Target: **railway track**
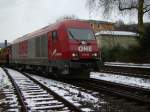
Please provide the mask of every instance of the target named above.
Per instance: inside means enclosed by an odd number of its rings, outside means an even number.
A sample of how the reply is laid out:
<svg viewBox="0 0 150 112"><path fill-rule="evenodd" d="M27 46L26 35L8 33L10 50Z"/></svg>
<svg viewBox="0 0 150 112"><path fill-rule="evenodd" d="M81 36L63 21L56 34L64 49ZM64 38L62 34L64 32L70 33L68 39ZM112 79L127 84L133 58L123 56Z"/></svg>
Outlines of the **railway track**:
<svg viewBox="0 0 150 112"><path fill-rule="evenodd" d="M14 112L18 112L24 109L21 108L21 106L18 100L18 97L15 90L14 86L10 83L8 82L7 88L6 86L5 89L2 90L2 93L5 94L1 97L6 98L3 100L3 104L4 106L0 108L2 108L1 112L2 111L8 110L6 111L11 112L13 111ZM7 77L3 79L6 80L11 81L7 79L9 78L6 76L4 77ZM0 67L0 71L4 73L6 73L1 69Z"/></svg>
<svg viewBox="0 0 150 112"><path fill-rule="evenodd" d="M77 85L92 89L102 91L104 91L108 93L112 94L116 96L116 95L120 97L124 97L133 101L135 101L142 104L150 106L150 90L148 89L141 88L139 87L131 86L123 84L121 84L113 82L106 81L98 79L96 79L90 78L92 79L78 81L72 80L70 81L66 80L62 79L64 80L59 79L60 81L68 83ZM149 77L147 76L145 77L143 78L145 78Z"/></svg>
<svg viewBox="0 0 150 112"><path fill-rule="evenodd" d="M150 92L148 91L144 91L145 89L142 90L139 88L138 87L136 91L134 88L127 88L129 87L124 88L123 85L119 87L118 84L112 83L110 83L106 81L102 81L93 79L88 79L90 80L74 81L75 80L67 81L65 79L65 82L75 85L77 85L81 87L87 88L93 90L99 91L103 93L105 93L115 98L117 98L115 101L118 102L117 100L118 98L118 96L121 101L124 100L128 100L124 102L124 103L128 105L128 103L130 104L131 102L131 107L135 108L133 104L137 105L138 106L136 110L138 110L138 107L141 111L143 109L143 111L141 112L145 112L144 110L149 110L150 104L150 99L149 94ZM35 111L40 110L38 111L45 110L51 110L49 109L42 109L43 107L44 106L40 105L41 109L33 110L35 109L31 108L37 106L32 100L37 92L34 92L37 90L34 88L31 93L34 95L31 95L30 99L28 99L28 103L26 98L24 98L25 95L21 95L23 96L23 101L24 103L25 101L25 106L27 106L27 111ZM35 79L29 79L32 78L31 76L27 74L22 74L21 72L21 77L19 74L19 79L17 80L21 80L20 79L24 82L23 77L29 78L27 79L31 81L31 80L46 91L48 92L46 93L54 94L50 92L49 93L49 87L47 91L45 89L49 86L45 87L44 85L46 85L46 82L42 83L42 80L38 80L41 82L36 81L37 79L33 77ZM81 111L80 109L78 110L78 106L77 109L77 110L72 107L71 107L64 103L65 107L59 110L59 109L57 110L53 109L56 111L76 111ZM18 108L21 110L26 110L22 108L22 105L19 101L18 103ZM63 102L60 97L60 99L59 100L59 96L56 96L57 101ZM38 103L45 102L47 101L42 101L39 97L38 101L39 99ZM6 69L6 71L8 74L12 74L11 73L10 71ZM12 73L13 77L13 78L17 77L14 75L16 73ZM26 84L26 90L28 88ZM27 84L29 85L33 86L31 84ZM52 105L52 107L56 107L54 106ZM45 106L47 105L42 104ZM73 104L72 102L71 106ZM106 106L102 107L105 108L105 107ZM17 75L18 78L18 73ZM63 79L62 81L64 81ZM15 82L17 82L16 80ZM25 84L27 83L23 83ZM22 90L21 93L22 94ZM119 105L118 103L117 105ZM20 90L20 87L19 88ZM144 97L141 97L142 96ZM31 104L28 104L29 103ZM111 106L110 107L111 109Z"/></svg>
<svg viewBox="0 0 150 112"><path fill-rule="evenodd" d="M73 111L76 112L82 112L82 110L71 103L62 97L57 94L56 93L45 86L38 81L29 76L18 72L18 73L13 72L9 69L3 68L6 73L8 76L14 88L14 92L16 93L16 97L18 100L18 105L16 105L16 109L17 107L19 111L25 112L32 111L30 112L40 111L44 111L44 112L48 110L48 111L67 112ZM10 94L12 93L7 92Z"/></svg>
<svg viewBox="0 0 150 112"><path fill-rule="evenodd" d="M66 83L69 83L79 86L90 89L98 91L101 91L111 95L124 98L134 102L141 105L144 105L149 108L150 106L150 91L149 89L145 89L137 87L130 86L122 84L115 83L107 81L100 80L94 79L90 78L92 79L87 80L77 81L67 81L65 80Z"/></svg>
<svg viewBox="0 0 150 112"><path fill-rule="evenodd" d="M123 97L122 98L118 98L118 94L117 96L115 93L113 97L112 94L106 94L102 91L98 92L96 88L95 90L97 91L94 91L88 88L84 88L77 86L75 86L73 87L73 81L70 82L72 86L72 87L68 87L67 84L55 80L51 81L51 79L45 78L34 76L35 79L39 80L44 83L44 84L49 85L49 82L53 82L53 81L58 84L51 83L50 85L54 86L55 90L58 90L55 88L64 89L66 92L64 92L66 97L67 96L69 99L72 99L77 102L82 105L85 104L83 105L87 107L93 112L99 112L103 110L107 112L120 112L118 111L127 112L137 112L138 109L141 112L149 112L149 109L147 109L147 106L140 105L136 105L138 104L134 102L136 101L125 100L127 99ZM88 100L90 96L91 95L84 95L83 91L87 91L87 94L89 91L89 94L96 96L94 99L98 99L99 100L95 102L94 104L95 100L91 101L89 99L89 102L86 106L86 100L83 98L86 96ZM80 88L79 93L80 93L79 95L76 89L76 88ZM66 85L63 88L62 84ZM80 99L79 103L77 100L78 99ZM120 107L116 107L119 105L121 106ZM87 85L88 87L88 83L84 85ZM75 97L77 94L77 99ZM69 96L72 96L72 98L71 97L69 98ZM68 90L70 93L67 92ZM60 84L57 83L59 82ZM124 104L122 105L119 104ZM76 93L73 93L74 92ZM82 102L83 101L85 102Z"/></svg>
<svg viewBox="0 0 150 112"><path fill-rule="evenodd" d="M96 89L97 88L101 88L102 90L106 90L106 92L110 92L111 93L116 94L122 97L122 96L132 100L134 100L140 103L145 104L150 106L150 90L148 89L141 88L127 85L116 83L102 80L94 79L89 79L88 83L89 82L90 82L89 84Z"/></svg>
<svg viewBox="0 0 150 112"><path fill-rule="evenodd" d="M127 67L115 66L101 66L100 71L101 72L106 73L110 73L119 74L127 76L131 76L145 78L150 78L150 74L149 76L150 72L150 69L148 68L139 68L133 67L135 68L131 67Z"/></svg>

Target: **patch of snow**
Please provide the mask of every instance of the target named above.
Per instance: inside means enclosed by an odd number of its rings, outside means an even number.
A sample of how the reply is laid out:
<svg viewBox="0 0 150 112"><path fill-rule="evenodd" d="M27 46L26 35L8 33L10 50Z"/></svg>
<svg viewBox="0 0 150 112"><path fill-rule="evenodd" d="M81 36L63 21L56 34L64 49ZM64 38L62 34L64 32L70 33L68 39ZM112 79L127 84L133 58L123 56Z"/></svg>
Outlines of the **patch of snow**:
<svg viewBox="0 0 150 112"><path fill-rule="evenodd" d="M13 110L16 112L19 112L18 100L13 87L7 75L0 66L0 88L1 92L5 95L1 100L0 98L0 104L3 103L7 105L8 106L8 109L6 109L6 111L12 111L10 110L14 111ZM10 108L12 108L14 109L9 109Z"/></svg>
<svg viewBox="0 0 150 112"><path fill-rule="evenodd" d="M102 31L95 33L96 36L103 35L111 35L124 36L130 36L137 37L139 35L137 33L126 31Z"/></svg>
<svg viewBox="0 0 150 112"><path fill-rule="evenodd" d="M0 90L1 90L5 87L11 85L10 80L9 82L8 78L6 74L0 66Z"/></svg>
<svg viewBox="0 0 150 112"><path fill-rule="evenodd" d="M32 107L32 111L35 112L38 110L43 109L47 110L45 109L49 110L48 109L50 110L52 107L52 109L55 108L61 108L65 106L62 104L60 105L47 106L45 105L46 106L36 107Z"/></svg>
<svg viewBox="0 0 150 112"><path fill-rule="evenodd" d="M150 68L150 64L143 64L129 63L115 62L105 62L104 65L109 66L116 66L127 67L140 68Z"/></svg>
<svg viewBox="0 0 150 112"><path fill-rule="evenodd" d="M141 78L126 76L118 75L106 73L100 73L92 72L90 76L90 78L98 79L107 81L119 83L132 86L140 87L148 89L150 89L150 79Z"/></svg>
<svg viewBox="0 0 150 112"><path fill-rule="evenodd" d="M25 76L24 76L19 72L15 71L17 70L10 69L6 69L9 71L7 72L11 74L11 76L13 76L16 80L16 78L19 79L20 77L20 81L22 78L24 81Z"/></svg>
<svg viewBox="0 0 150 112"><path fill-rule="evenodd" d="M82 106L81 102L88 103L95 104L95 105L100 102L98 98L93 95L89 93L87 93L81 90L78 89L80 88L69 84L68 84L60 82L50 79L44 78L45 77L36 76L32 75L32 77L38 80L51 89L61 96L68 100L70 102L76 105L77 106ZM91 109L89 108L84 108L84 112L85 111L89 112L89 109L91 112Z"/></svg>
<svg viewBox="0 0 150 112"><path fill-rule="evenodd" d="M12 108L13 109L9 109L6 111L11 112L20 112L20 110Z"/></svg>
<svg viewBox="0 0 150 112"><path fill-rule="evenodd" d="M83 108L82 111L88 112L92 112L92 110L88 108ZM93 112L94 112L94 111L93 110Z"/></svg>

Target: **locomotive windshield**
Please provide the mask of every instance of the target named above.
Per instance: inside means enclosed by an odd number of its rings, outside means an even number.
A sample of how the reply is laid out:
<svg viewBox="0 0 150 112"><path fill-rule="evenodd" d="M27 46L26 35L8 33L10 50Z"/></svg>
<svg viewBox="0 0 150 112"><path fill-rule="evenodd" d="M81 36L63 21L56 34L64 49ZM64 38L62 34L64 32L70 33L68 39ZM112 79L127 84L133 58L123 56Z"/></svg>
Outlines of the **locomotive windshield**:
<svg viewBox="0 0 150 112"><path fill-rule="evenodd" d="M93 30L87 29L79 29L75 28L71 28L69 29L68 30L70 40L71 39L84 40L90 40L95 39L94 35L92 31Z"/></svg>

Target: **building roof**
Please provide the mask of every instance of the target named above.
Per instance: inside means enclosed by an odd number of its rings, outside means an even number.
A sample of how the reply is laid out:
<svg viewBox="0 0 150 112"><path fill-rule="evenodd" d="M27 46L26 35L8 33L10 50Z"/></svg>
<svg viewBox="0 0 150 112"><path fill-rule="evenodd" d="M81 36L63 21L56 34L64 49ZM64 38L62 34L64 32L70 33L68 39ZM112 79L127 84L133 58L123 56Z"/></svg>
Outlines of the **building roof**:
<svg viewBox="0 0 150 112"><path fill-rule="evenodd" d="M99 24L115 24L112 22L105 21L93 20L87 20L87 22L89 22Z"/></svg>
<svg viewBox="0 0 150 112"><path fill-rule="evenodd" d="M95 33L96 36L103 35L108 35L111 36L109 35L118 36L129 36L138 37L140 35L137 33L126 31L102 31Z"/></svg>

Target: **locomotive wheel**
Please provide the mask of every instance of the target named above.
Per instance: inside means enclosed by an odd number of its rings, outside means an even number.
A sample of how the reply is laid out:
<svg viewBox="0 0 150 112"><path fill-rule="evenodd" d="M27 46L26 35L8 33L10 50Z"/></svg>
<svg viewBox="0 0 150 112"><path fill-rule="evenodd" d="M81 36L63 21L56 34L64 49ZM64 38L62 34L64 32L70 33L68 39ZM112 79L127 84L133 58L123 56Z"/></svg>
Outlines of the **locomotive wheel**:
<svg viewBox="0 0 150 112"><path fill-rule="evenodd" d="M52 74L54 78L58 78L59 76L59 72L58 68L54 67L52 67Z"/></svg>
<svg viewBox="0 0 150 112"><path fill-rule="evenodd" d="M66 75L68 75L70 73L69 68L69 67L65 68L61 71L61 74Z"/></svg>

